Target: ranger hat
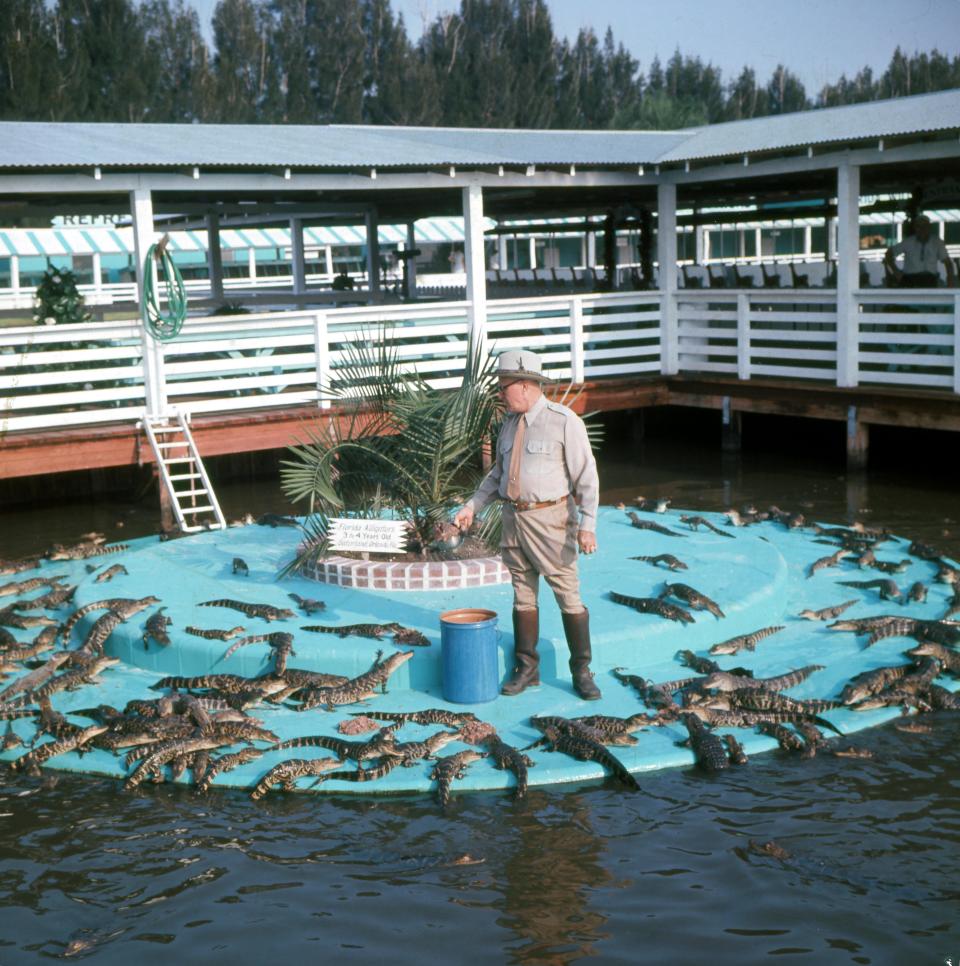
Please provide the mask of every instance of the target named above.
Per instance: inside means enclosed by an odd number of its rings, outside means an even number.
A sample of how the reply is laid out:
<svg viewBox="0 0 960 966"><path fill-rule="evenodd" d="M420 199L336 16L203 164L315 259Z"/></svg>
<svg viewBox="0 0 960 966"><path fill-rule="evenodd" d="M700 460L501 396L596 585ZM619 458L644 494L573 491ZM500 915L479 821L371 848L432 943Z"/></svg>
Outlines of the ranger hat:
<svg viewBox="0 0 960 966"><path fill-rule="evenodd" d="M550 377L544 375L542 361L539 356L531 351L515 349L502 352L498 358L497 377L511 377L545 383L551 382Z"/></svg>

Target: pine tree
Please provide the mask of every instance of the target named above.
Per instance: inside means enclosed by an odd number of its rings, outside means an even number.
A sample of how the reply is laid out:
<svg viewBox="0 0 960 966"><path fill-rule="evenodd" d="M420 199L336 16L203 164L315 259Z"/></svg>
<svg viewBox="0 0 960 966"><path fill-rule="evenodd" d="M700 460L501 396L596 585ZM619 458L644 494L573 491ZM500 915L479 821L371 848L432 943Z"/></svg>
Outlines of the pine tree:
<svg viewBox="0 0 960 966"><path fill-rule="evenodd" d="M56 90L56 50L50 13L42 0L5 0L0 6L0 119L49 119L55 110Z"/></svg>

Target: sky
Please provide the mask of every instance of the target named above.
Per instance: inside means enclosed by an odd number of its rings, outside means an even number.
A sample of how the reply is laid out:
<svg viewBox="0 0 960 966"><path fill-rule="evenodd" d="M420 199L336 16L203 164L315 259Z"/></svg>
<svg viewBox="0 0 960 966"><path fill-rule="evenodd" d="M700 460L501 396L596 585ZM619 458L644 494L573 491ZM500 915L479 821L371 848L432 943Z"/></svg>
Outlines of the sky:
<svg viewBox="0 0 960 966"><path fill-rule="evenodd" d="M547 0L556 36L574 39L581 27L592 27L601 40L609 25L616 40L624 45L646 70L655 55L665 62L678 47L685 55L696 56L721 68L725 82L734 79L744 65L753 66L759 81L766 82L780 62L797 74L812 97L827 83L834 83L844 72L850 77L866 64L881 73L898 45L908 53L937 49L952 57L960 54L960 0L671 0ZM409 37L415 41L438 14L459 10L459 0L391 0L392 10L403 15ZM197 9L209 42L209 21L218 0L186 0Z"/></svg>

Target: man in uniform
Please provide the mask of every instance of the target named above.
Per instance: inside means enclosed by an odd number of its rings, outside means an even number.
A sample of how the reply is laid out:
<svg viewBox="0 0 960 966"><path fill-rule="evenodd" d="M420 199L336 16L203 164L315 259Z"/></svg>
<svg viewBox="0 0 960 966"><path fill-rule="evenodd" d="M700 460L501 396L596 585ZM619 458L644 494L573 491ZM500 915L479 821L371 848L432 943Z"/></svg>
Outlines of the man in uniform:
<svg viewBox="0 0 960 966"><path fill-rule="evenodd" d="M888 248L884 257L884 264L896 280L899 286L909 288L930 288L939 286L939 267L941 263L945 266L947 286L953 287L955 283L954 268L943 240L931 232L931 221L927 215L921 214L913 220L913 233L899 243ZM903 254L903 269L897 267L896 258Z"/></svg>
<svg viewBox="0 0 960 966"><path fill-rule="evenodd" d="M508 350L498 357L499 390L508 413L499 436L494 464L474 495L457 513L453 522L464 531L471 526L475 514L497 496L504 502L501 547L503 561L511 573L514 592L513 622L515 643L514 675L502 686L502 694L513 695L540 683L537 647L539 636L538 588L540 575L546 579L559 604L570 655L569 663L576 692L586 701L601 698L589 667L592 656L589 629L589 615L580 597L577 564L578 550L588 554L596 552L595 525L599 491L597 470L583 421L567 407L548 401L542 391L543 383L551 381L543 375L541 358L527 350Z"/></svg>

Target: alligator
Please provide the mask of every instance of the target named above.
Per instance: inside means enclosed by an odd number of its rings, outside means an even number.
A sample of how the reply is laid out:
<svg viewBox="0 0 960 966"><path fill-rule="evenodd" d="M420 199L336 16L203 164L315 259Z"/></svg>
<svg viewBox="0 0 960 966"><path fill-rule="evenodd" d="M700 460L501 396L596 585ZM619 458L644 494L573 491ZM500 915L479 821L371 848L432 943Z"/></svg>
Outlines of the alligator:
<svg viewBox="0 0 960 966"><path fill-rule="evenodd" d="M108 611L97 619L91 627L78 651L84 653L103 654L105 642L120 623L124 623L124 616L114 611Z"/></svg>
<svg viewBox="0 0 960 966"><path fill-rule="evenodd" d="M68 752L81 749L99 735L107 730L107 726L98 724L77 731L71 734L32 748L30 751L11 762L9 767L13 770L21 770L28 774L35 775L39 773L39 766L52 758Z"/></svg>
<svg viewBox="0 0 960 966"><path fill-rule="evenodd" d="M239 557L234 557L232 561L232 574L239 574L245 576L249 576L249 567L243 559Z"/></svg>
<svg viewBox="0 0 960 966"><path fill-rule="evenodd" d="M409 712L392 712L376 711L350 712L351 716L356 717L362 715L378 721L391 721L403 724L408 722L422 725L431 724L439 724L447 726L456 727L469 722L475 722L479 720L475 713L469 712L459 712L442 709L426 709L421 711Z"/></svg>
<svg viewBox="0 0 960 966"><path fill-rule="evenodd" d="M666 553L652 556L643 555L630 557L627 559L650 563L654 566L658 566L662 563L672 571L687 570L688 566L673 555Z"/></svg>
<svg viewBox="0 0 960 966"><path fill-rule="evenodd" d="M689 746L694 754L697 765L708 771L718 771L728 768L730 763L720 737L707 730L698 716L690 712L685 712L680 715L680 719L688 731L688 739L676 743Z"/></svg>
<svg viewBox="0 0 960 966"><path fill-rule="evenodd" d="M941 563L942 553L930 545L917 541L913 541L909 546L907 552L911 555L920 559Z"/></svg>
<svg viewBox="0 0 960 966"><path fill-rule="evenodd" d="M51 560L83 560L98 556L124 552L130 549L129 544L119 544L108 546L98 543L87 542L68 547L57 544L46 556Z"/></svg>
<svg viewBox="0 0 960 966"><path fill-rule="evenodd" d="M800 753L801 757L806 758L811 758L815 756L820 746L824 744L824 737L815 724L807 721L803 721L793 724L803 739L803 747Z"/></svg>
<svg viewBox="0 0 960 966"><path fill-rule="evenodd" d="M13 662L20 662L33 660L53 647L53 640L50 634L40 633L32 644L16 648L11 648L0 652L0 660L8 663ZM46 628L45 631L51 631L55 628ZM11 666L11 670L17 669Z"/></svg>
<svg viewBox="0 0 960 966"><path fill-rule="evenodd" d="M738 636L712 646L708 653L714 655L733 655L744 649L754 651L758 642L784 629L784 625L777 625L760 629L750 633Z"/></svg>
<svg viewBox="0 0 960 966"><path fill-rule="evenodd" d="M125 620L151 605L162 603L158 597L148 596L140 599L124 598L112 598L92 602L81 607L72 614L63 625L61 631L62 640L68 640L74 626L86 615L96 610L111 610L122 615Z"/></svg>
<svg viewBox="0 0 960 966"><path fill-rule="evenodd" d="M346 684L350 681L346 676L292 668L287 667L279 678L272 670L254 681L262 680L266 683L279 681L283 686L279 689L266 695L267 700L273 703L280 703L303 689L308 688L339 687Z"/></svg>
<svg viewBox="0 0 960 966"><path fill-rule="evenodd" d="M801 752L804 746L804 742L798 733L781 723L765 720L757 723L757 730L761 733L774 738L781 749L787 752Z"/></svg>
<svg viewBox="0 0 960 966"><path fill-rule="evenodd" d="M199 792L204 792L208 791L213 781L219 774L227 772L255 760L265 753L266 749L251 747L245 747L236 752L225 754L211 760L208 765L203 771L201 776L195 780L196 787Z"/></svg>
<svg viewBox="0 0 960 966"><path fill-rule="evenodd" d="M829 753L835 757L863 759L873 759L874 755L871 750L860 747L848 746L844 748L830 748Z"/></svg>
<svg viewBox="0 0 960 966"><path fill-rule="evenodd" d="M275 784L279 784L282 791L291 792L295 790L296 783L300 778L313 777L322 781L327 773L340 766L341 760L330 758L319 758L317 759L289 759L271 768L263 778L251 790L250 796L255 802L265 796Z"/></svg>
<svg viewBox="0 0 960 966"><path fill-rule="evenodd" d="M288 597L294 601L307 616L311 616L315 612L326 610L326 604L322 601L316 599L304 598L294 593L289 593Z"/></svg>
<svg viewBox="0 0 960 966"><path fill-rule="evenodd" d="M938 561L938 571L935 578L937 582L950 584L956 586L960 583L960 570L943 561Z"/></svg>
<svg viewBox="0 0 960 966"><path fill-rule="evenodd" d="M857 564L860 569L865 569L873 565L876 561L876 555L874 549L871 547L867 547L856 559Z"/></svg>
<svg viewBox="0 0 960 966"><path fill-rule="evenodd" d="M57 625L57 621L52 618L44 616L27 616L16 612L17 602L0 610L0 626L6 626L21 629L28 629L36 627L48 627Z"/></svg>
<svg viewBox="0 0 960 966"><path fill-rule="evenodd" d="M165 607L161 607L146 621L144 633L142 637L144 648L148 649L148 643L151 639L163 647L170 647L171 641L167 629L173 623L171 618L163 614Z"/></svg>
<svg viewBox="0 0 960 966"><path fill-rule="evenodd" d="M72 600L76 592L78 585L65 586L56 586L41 596L27 601L17 601L14 605L15 610L54 609Z"/></svg>
<svg viewBox="0 0 960 966"><path fill-rule="evenodd" d="M397 651L384 660L382 656L383 651L379 651L370 670L340 686L332 687L314 687L302 689L301 704L294 709L297 711L305 711L322 705L331 710L338 705L354 703L374 696L379 688L385 694L387 681L394 671L413 657L414 651Z"/></svg>
<svg viewBox="0 0 960 966"><path fill-rule="evenodd" d="M947 608L940 620L946 620L952 617L960 611L960 586L955 586L954 594L947 603Z"/></svg>
<svg viewBox="0 0 960 966"><path fill-rule="evenodd" d="M275 695L288 687L284 679L270 674L254 678L250 678L234 674L213 674L193 677L184 677L172 676L163 678L150 687L153 691L166 688L180 690L210 690L223 694L262 699Z"/></svg>
<svg viewBox="0 0 960 966"><path fill-rule="evenodd" d="M74 690L86 684L93 683L95 678L105 670L119 663L118 658L101 655L92 658L85 663L48 680L37 687L32 687L17 703L35 702L64 690Z"/></svg>
<svg viewBox="0 0 960 966"><path fill-rule="evenodd" d="M227 641L240 634L244 633L245 628L241 626L236 626L230 629L203 629L188 625L185 629L186 633L206 639Z"/></svg>
<svg viewBox="0 0 960 966"><path fill-rule="evenodd" d="M31 578L27 580L10 582L0 586L0 597L19 595L23 593L27 593L42 586L52 587L67 579L67 575L60 575L48 578L42 577Z"/></svg>
<svg viewBox="0 0 960 966"><path fill-rule="evenodd" d="M301 627L302 630L311 632L335 634L342 638L349 636L358 636L377 640L381 640L385 634L391 634L393 642L397 645L418 646L429 646L430 642L422 633L413 629L404 627L396 622L381 624L368 623L336 626L311 625Z"/></svg>
<svg viewBox="0 0 960 966"><path fill-rule="evenodd" d="M108 724L109 731L97 740L96 746L114 751L155 745L160 742L190 737L196 730L195 724L190 720L179 718L162 718L139 720L132 718L122 718L118 720L111 720Z"/></svg>
<svg viewBox="0 0 960 966"><path fill-rule="evenodd" d="M4 628L5 627L0 626L0 648L7 648L19 646L19 642L16 637Z"/></svg>
<svg viewBox="0 0 960 966"><path fill-rule="evenodd" d="M719 700L715 698L708 701L708 706L724 710L737 709L755 711L775 710L780 711L791 711L816 715L824 711L836 709L843 706L842 702L828 699L797 699L786 696L779 692L753 688L744 688L725 692Z"/></svg>
<svg viewBox="0 0 960 966"><path fill-rule="evenodd" d="M693 515L682 515L680 518L681 522L687 524L692 530L697 531L701 525L720 535L731 538L735 538L735 535L715 525L704 517Z"/></svg>
<svg viewBox="0 0 960 966"><path fill-rule="evenodd" d="M8 719L7 727L0 745L4 751L10 751L23 745L23 739L13 730L12 719Z"/></svg>
<svg viewBox="0 0 960 966"><path fill-rule="evenodd" d="M894 574L904 573L911 565L912 561L908 559L903 559L898 562L875 559L871 565L871 569L877 570L883 573Z"/></svg>
<svg viewBox="0 0 960 966"><path fill-rule="evenodd" d="M358 768L363 768L363 762L374 758L387 757L404 757L396 751L397 743L393 728L382 728L367 741L350 741L334 736L325 735L303 736L278 742L271 750L310 747L321 747L334 752L341 761L349 758L358 762Z"/></svg>
<svg viewBox="0 0 960 966"><path fill-rule="evenodd" d="M71 652L65 651L59 651L50 656L43 665L24 676L14 681L0 692L0 706L18 693L23 692L28 692L40 686L53 677L59 667L71 657Z"/></svg>
<svg viewBox="0 0 960 966"><path fill-rule="evenodd" d="M609 594L611 600L619 604L630 607L641 613L653 614L671 620L686 623L693 623L694 619L690 613L681 607L669 604L657 598L644 598L625 595L611 590Z"/></svg>
<svg viewBox="0 0 960 966"><path fill-rule="evenodd" d="M518 749L505 743L497 734L493 733L485 737L482 742L495 768L499 770L509 770L515 775L516 783L514 790L514 797L517 801L526 795L528 784L528 768L534 766L534 762Z"/></svg>
<svg viewBox="0 0 960 966"><path fill-rule="evenodd" d="M692 610L706 610L719 619L725 616L723 612L715 602L705 595L693 588L683 583L665 583L661 592L658 596L661 600L667 597L672 597L686 603Z"/></svg>
<svg viewBox="0 0 960 966"><path fill-rule="evenodd" d="M619 760L598 741L593 738L588 730L566 719L553 719L545 716L540 718L531 718L531 722L542 732L543 736L534 746L542 745L549 751L559 752L582 761L594 761L606 768L631 790L639 790L639 785L634 777Z"/></svg>
<svg viewBox="0 0 960 966"><path fill-rule="evenodd" d="M931 725L911 719L899 720L894 723L894 727L899 731L907 733L920 734L928 734L932 733L934 729Z"/></svg>
<svg viewBox="0 0 960 966"><path fill-rule="evenodd" d="M816 620L820 621L833 619L837 617L850 607L859 602L859 599L854 599L835 605L817 610L805 609L798 613L798 617L810 620Z"/></svg>
<svg viewBox="0 0 960 966"><path fill-rule="evenodd" d="M120 574L129 575L125 566L121 564L116 564L101 572L94 580L95 583L100 583L109 582L115 576Z"/></svg>
<svg viewBox="0 0 960 966"><path fill-rule="evenodd" d="M278 608L271 605L260 603L251 603L229 599L216 599L202 602L196 606L205 607L222 607L237 610L249 617L259 618L270 621L287 619L297 617L294 612L285 608Z"/></svg>
<svg viewBox="0 0 960 966"><path fill-rule="evenodd" d="M925 603L928 595L928 587L921 581L915 581L909 588L906 594L906 603L914 602L921 603Z"/></svg>
<svg viewBox="0 0 960 966"><path fill-rule="evenodd" d="M637 713L626 718L604 715L594 715L578 717L570 720L579 725L583 725L599 736L602 743L610 745L635 745L637 740L632 733L646 728L657 721L656 716L650 716L643 713Z"/></svg>
<svg viewBox="0 0 960 966"><path fill-rule="evenodd" d="M728 758L731 764L741 766L748 763L748 758L740 742L732 734L723 734L722 740L726 748Z"/></svg>
<svg viewBox="0 0 960 966"><path fill-rule="evenodd" d="M161 742L159 746L150 750L139 760L139 764L124 782L124 788L129 791L134 789L150 776L162 777L162 768L174 759L203 750L209 751L233 743L232 739L216 734L207 735L201 734L192 737L165 742Z"/></svg>
<svg viewBox="0 0 960 966"><path fill-rule="evenodd" d="M901 595L899 588L894 580L888 578L886 579L878 579L867 581L839 581L839 585L862 589L877 589L881 598L885 600L890 600L899 599Z"/></svg>
<svg viewBox="0 0 960 966"><path fill-rule="evenodd" d="M626 686L633 687L643 702L649 707L661 710L669 710L677 707L670 692L664 690L641 676L624 673L624 668L614 668L611 673Z"/></svg>
<svg viewBox="0 0 960 966"><path fill-rule="evenodd" d="M16 560L0 559L0 576L12 576L25 571L37 568L40 564L40 556L34 556Z"/></svg>
<svg viewBox="0 0 960 966"><path fill-rule="evenodd" d="M486 757L486 753L482 753L472 749L467 749L438 759L431 771L429 778L438 782L437 795L440 805L444 808L449 804L451 785L454 780L463 778L469 765Z"/></svg>
<svg viewBox="0 0 960 966"><path fill-rule="evenodd" d="M948 690L938 685L932 684L926 689L925 696L929 703L932 710L960 710L960 694Z"/></svg>
<svg viewBox="0 0 960 966"><path fill-rule="evenodd" d="M724 671L713 672L705 678L703 684L703 688L725 691L729 691L748 688L775 691L787 690L805 680L816 671L824 669L822 665L809 665L799 669L795 669L778 676L767 678L753 678L737 675Z"/></svg>
<svg viewBox="0 0 960 966"><path fill-rule="evenodd" d="M224 654L221 660L226 660L240 648L253 643L268 643L275 655L275 671L276 675L282 675L285 669L288 656L296 654L293 648L293 635L287 632L274 632L272 633L246 636L235 641Z"/></svg>
<svg viewBox="0 0 960 966"><path fill-rule="evenodd" d="M916 667L913 663L904 665L886 666L866 671L857 675L848 682L841 692L839 700L845 705L849 706L860 703L864 699L881 691L902 679Z"/></svg>
<svg viewBox="0 0 960 966"><path fill-rule="evenodd" d="M763 722L772 723L795 723L801 721L810 721L839 735L843 734L825 718L815 717L803 712L781 711L761 711L713 709L699 705L693 705L683 713L693 713L704 722L714 727L736 728L757 726Z"/></svg>
<svg viewBox="0 0 960 966"><path fill-rule="evenodd" d="M852 618L836 621L828 626L827 630L836 631L849 631L857 634L870 633L880 628L903 620L902 615L876 615L871 617L859 618Z"/></svg>
<svg viewBox="0 0 960 966"><path fill-rule="evenodd" d="M818 570L838 566L841 560L850 555L851 551L842 548L833 554L818 559L809 566L807 574L808 579L812 577Z"/></svg>
<svg viewBox="0 0 960 966"><path fill-rule="evenodd" d="M634 511L627 511L627 516L630 518L631 524L634 528L652 531L666 536L677 537L685 537L685 534L679 533L653 521L645 520L641 519Z"/></svg>
<svg viewBox="0 0 960 966"><path fill-rule="evenodd" d="M419 761L433 758L436 752L459 737L459 732L440 731L421 741L400 743L394 746L394 753L378 764L352 771L333 772L326 778L358 782L372 781L381 778L399 766L412 767Z"/></svg>

